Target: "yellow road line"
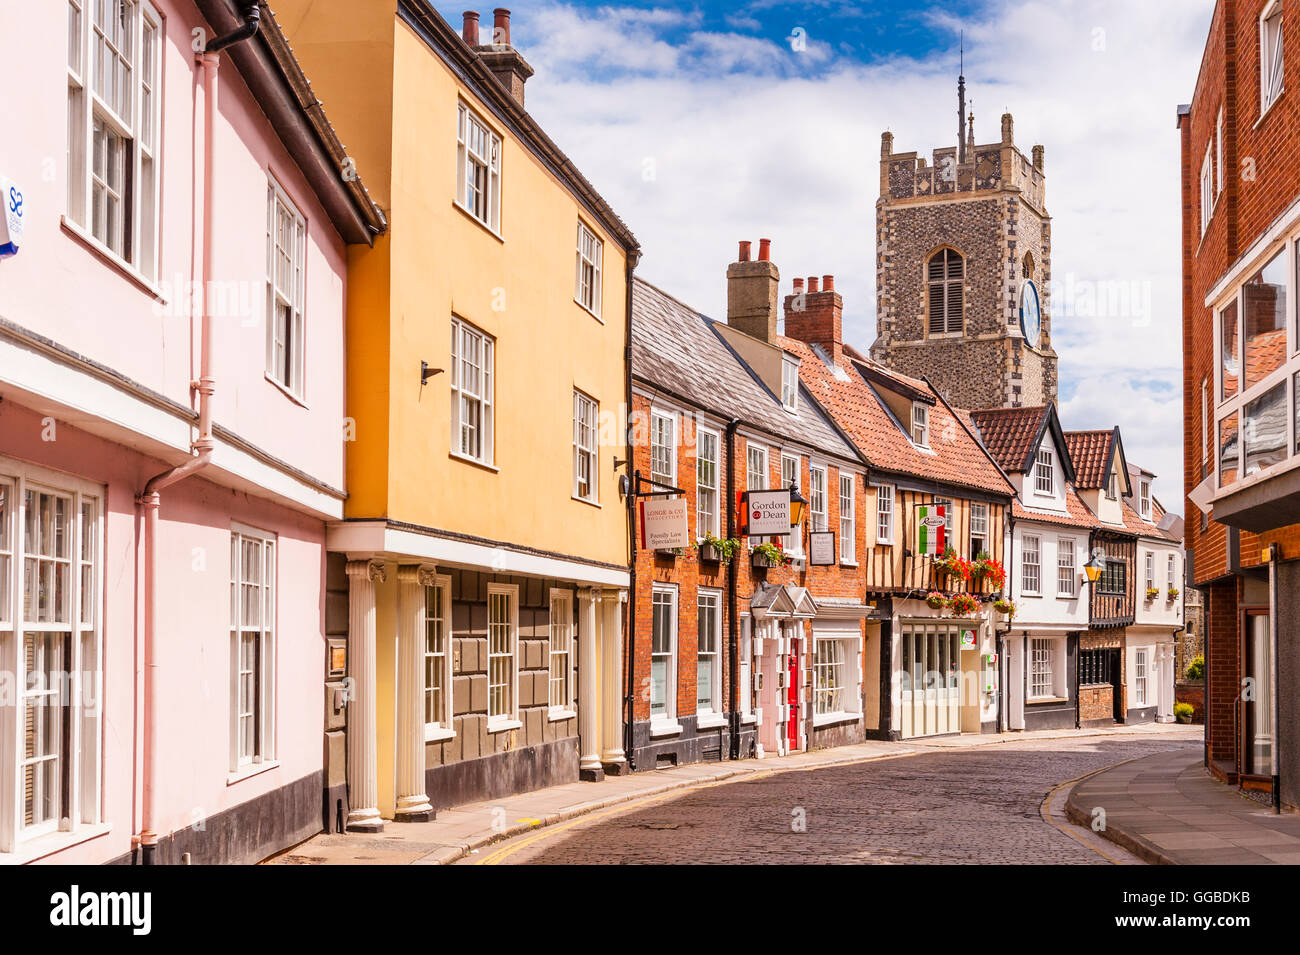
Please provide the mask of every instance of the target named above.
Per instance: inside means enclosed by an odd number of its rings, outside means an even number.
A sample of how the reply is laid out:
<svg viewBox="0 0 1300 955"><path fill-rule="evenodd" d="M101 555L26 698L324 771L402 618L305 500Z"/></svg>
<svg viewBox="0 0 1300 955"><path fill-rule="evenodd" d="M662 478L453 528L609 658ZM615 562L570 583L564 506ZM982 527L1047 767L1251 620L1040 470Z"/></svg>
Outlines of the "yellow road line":
<svg viewBox="0 0 1300 955"><path fill-rule="evenodd" d="M1092 771L1058 784L1050 789L1040 805L1040 816L1050 825L1104 858L1112 864L1119 865L1128 865L1126 861L1112 856L1085 839L1074 830L1078 827L1072 823L1065 825L1058 824L1051 814L1050 805L1056 794L1067 787L1072 787L1092 776L1144 757L1133 757Z"/></svg>

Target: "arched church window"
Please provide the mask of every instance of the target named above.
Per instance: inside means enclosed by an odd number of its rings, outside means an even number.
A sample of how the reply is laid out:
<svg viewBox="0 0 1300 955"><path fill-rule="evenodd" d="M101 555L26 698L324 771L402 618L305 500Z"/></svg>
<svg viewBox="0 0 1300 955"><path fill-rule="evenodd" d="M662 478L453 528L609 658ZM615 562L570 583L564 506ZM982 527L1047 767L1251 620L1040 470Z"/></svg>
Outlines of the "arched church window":
<svg viewBox="0 0 1300 955"><path fill-rule="evenodd" d="M929 331L931 335L962 332L963 327L963 295L964 259L957 251L950 249L941 249L930 258L928 265L929 307Z"/></svg>
<svg viewBox="0 0 1300 955"><path fill-rule="evenodd" d="M1024 257L1023 262L1022 277L1027 280L1034 279L1034 259L1032 253L1027 252Z"/></svg>

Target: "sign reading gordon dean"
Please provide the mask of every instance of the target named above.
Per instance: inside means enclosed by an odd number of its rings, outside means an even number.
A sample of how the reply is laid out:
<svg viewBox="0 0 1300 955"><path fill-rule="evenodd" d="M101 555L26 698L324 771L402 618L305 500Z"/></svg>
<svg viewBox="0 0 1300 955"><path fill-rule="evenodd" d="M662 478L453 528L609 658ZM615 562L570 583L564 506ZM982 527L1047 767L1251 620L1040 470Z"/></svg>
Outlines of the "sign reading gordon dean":
<svg viewBox="0 0 1300 955"><path fill-rule="evenodd" d="M644 499L640 503L640 521L642 546L647 549L670 549L690 546L687 512L687 503L685 497Z"/></svg>
<svg viewBox="0 0 1300 955"><path fill-rule="evenodd" d="M747 535L752 536L785 535L791 532L790 510L791 500L790 490L786 488L777 490L752 490L748 492L746 511L748 520Z"/></svg>

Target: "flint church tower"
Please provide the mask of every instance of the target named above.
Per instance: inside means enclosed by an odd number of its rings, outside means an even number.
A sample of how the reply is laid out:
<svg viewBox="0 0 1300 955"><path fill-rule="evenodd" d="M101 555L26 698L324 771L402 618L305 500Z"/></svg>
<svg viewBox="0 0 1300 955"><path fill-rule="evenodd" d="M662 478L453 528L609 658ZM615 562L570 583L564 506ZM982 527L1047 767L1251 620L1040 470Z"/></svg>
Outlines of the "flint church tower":
<svg viewBox="0 0 1300 955"><path fill-rule="evenodd" d="M958 80L957 145L934 149L930 163L916 152L895 152L892 133L882 134L879 199L877 203L877 338L870 355L889 368L914 377L926 377L952 404L969 409L1038 405L1057 400L1057 356L1051 345L1050 297L1050 219L1044 204L1044 148L1034 145L1031 160L1014 145L1012 115L1002 115L1000 142L976 145L973 114L966 116L964 75Z"/></svg>

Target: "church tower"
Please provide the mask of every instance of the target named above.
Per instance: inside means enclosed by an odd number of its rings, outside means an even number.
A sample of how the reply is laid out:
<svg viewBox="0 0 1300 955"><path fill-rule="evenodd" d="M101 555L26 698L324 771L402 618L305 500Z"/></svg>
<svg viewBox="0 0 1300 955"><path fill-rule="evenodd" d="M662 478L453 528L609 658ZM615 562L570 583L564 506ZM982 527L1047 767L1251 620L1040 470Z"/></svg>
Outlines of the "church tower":
<svg viewBox="0 0 1300 955"><path fill-rule="evenodd" d="M973 113L965 123L965 79L961 75L958 87L958 144L935 149L929 162L916 152L895 152L892 133L882 134L879 199L877 203L877 339L870 350L873 359L902 374L927 378L951 403L966 409L1039 405L1057 400L1057 357L1051 343L1050 298L1050 219L1044 203L1044 148L1036 144L1029 159L1014 144L1012 115L1002 115L1000 142L976 145Z"/></svg>

